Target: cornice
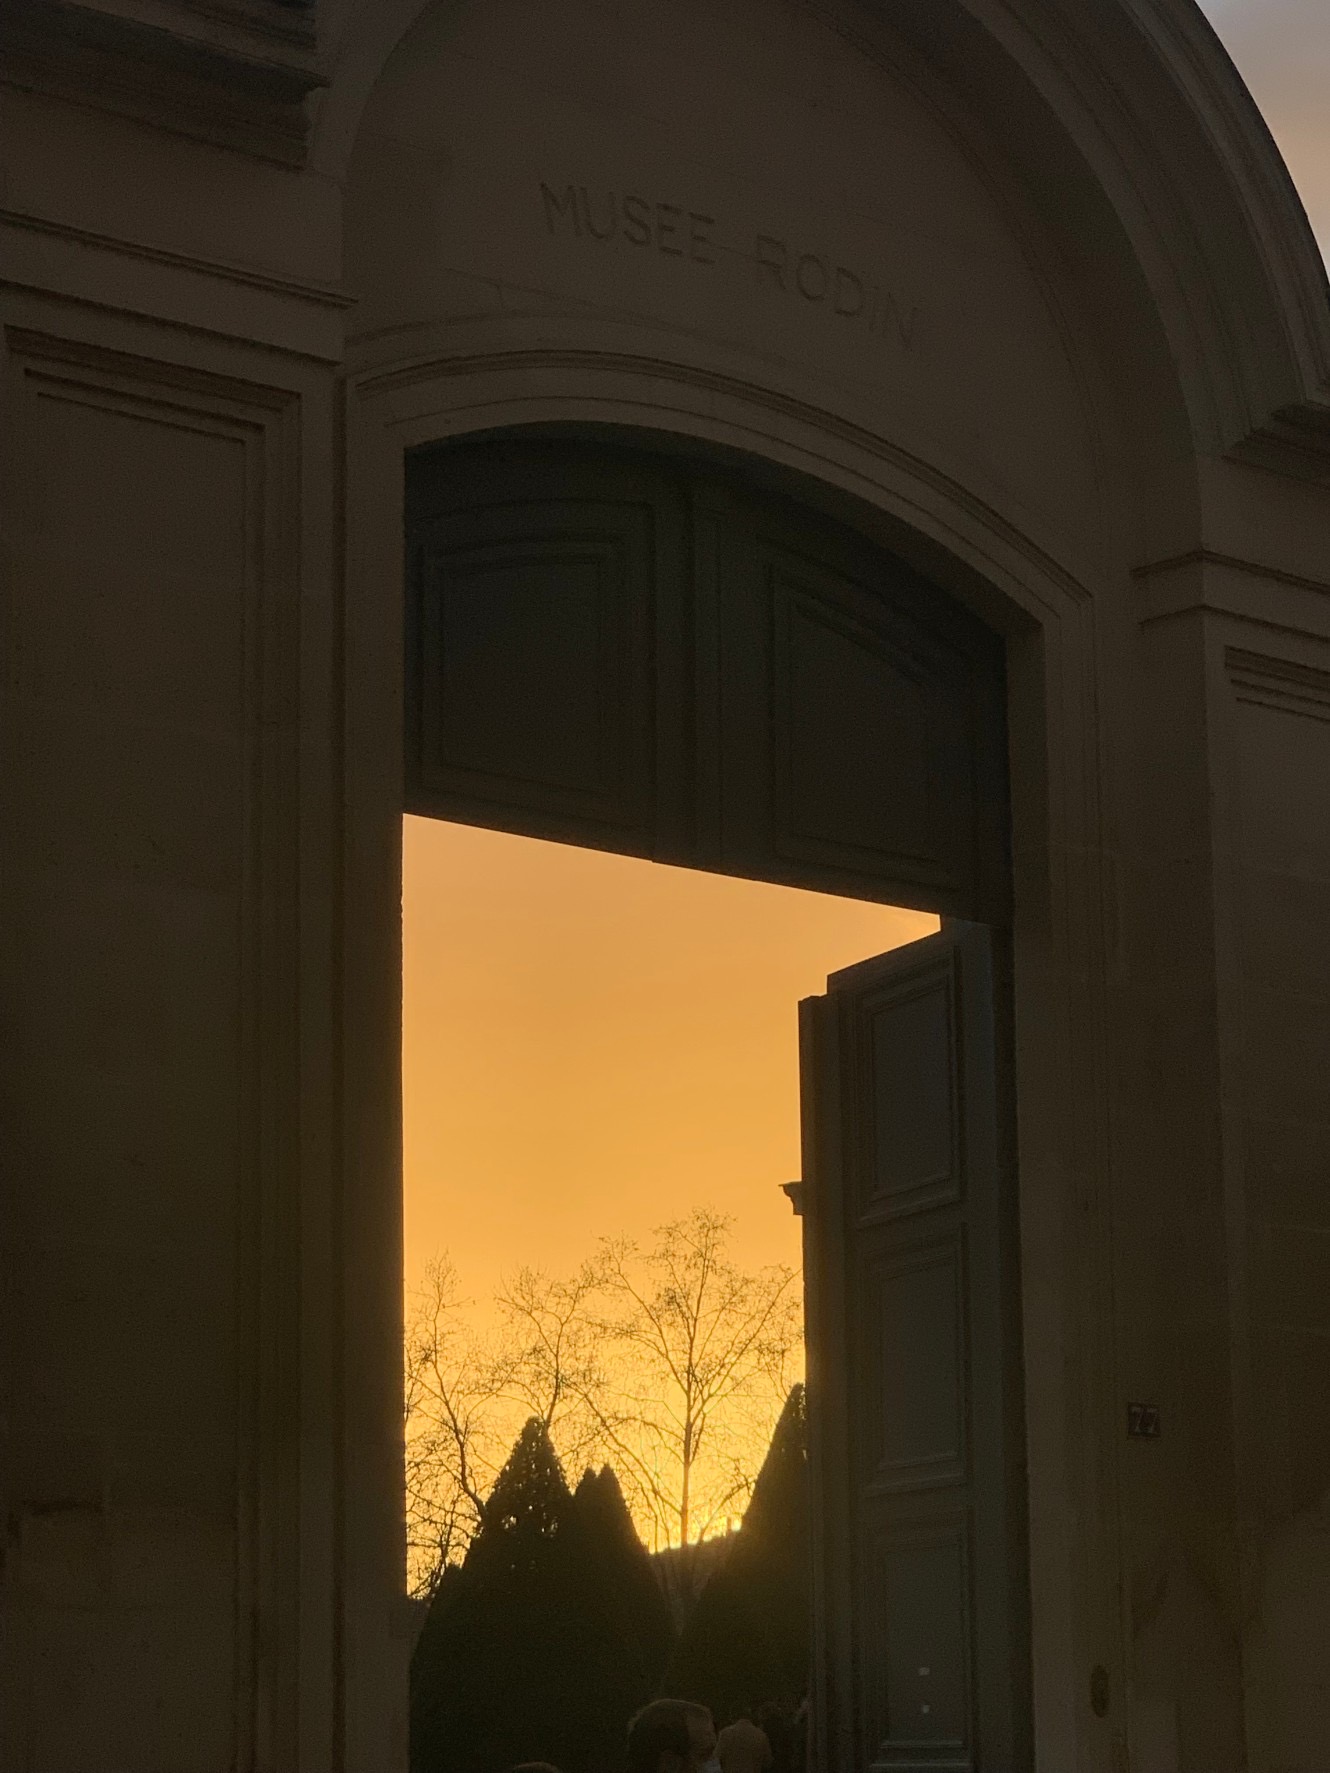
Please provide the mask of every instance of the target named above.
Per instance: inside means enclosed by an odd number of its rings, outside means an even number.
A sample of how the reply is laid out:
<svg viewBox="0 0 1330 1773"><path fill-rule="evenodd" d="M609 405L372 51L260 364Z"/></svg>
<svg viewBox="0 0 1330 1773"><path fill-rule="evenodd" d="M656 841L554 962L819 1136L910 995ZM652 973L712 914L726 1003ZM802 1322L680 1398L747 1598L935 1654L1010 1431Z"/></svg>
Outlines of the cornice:
<svg viewBox="0 0 1330 1773"><path fill-rule="evenodd" d="M175 133L290 166L304 164L309 128L305 102L311 92L327 83L318 60L312 8L295 0L6 0L0 11L0 82L95 109L109 111Z"/></svg>
<svg viewBox="0 0 1330 1773"><path fill-rule="evenodd" d="M1234 459L1284 476L1312 481L1320 485L1330 485L1330 383L1309 396L1276 413L1264 424L1254 429L1229 452Z"/></svg>
<svg viewBox="0 0 1330 1773"><path fill-rule="evenodd" d="M338 285L295 278L219 259L206 258L101 233L16 210L0 207L0 227L38 234L74 245L201 275L337 311L354 307L356 298Z"/></svg>
<svg viewBox="0 0 1330 1773"><path fill-rule="evenodd" d="M1253 560L1205 548L1197 548L1178 555L1140 564L1132 569L1132 577L1141 582L1197 568L1211 567L1227 570L1258 581L1277 584L1330 596L1330 582Z"/></svg>
<svg viewBox="0 0 1330 1773"><path fill-rule="evenodd" d="M1330 582L1307 574L1203 547L1172 557L1139 564L1131 573L1137 587L1137 618L1143 630L1190 618L1215 617L1252 629L1323 647L1330 639Z"/></svg>

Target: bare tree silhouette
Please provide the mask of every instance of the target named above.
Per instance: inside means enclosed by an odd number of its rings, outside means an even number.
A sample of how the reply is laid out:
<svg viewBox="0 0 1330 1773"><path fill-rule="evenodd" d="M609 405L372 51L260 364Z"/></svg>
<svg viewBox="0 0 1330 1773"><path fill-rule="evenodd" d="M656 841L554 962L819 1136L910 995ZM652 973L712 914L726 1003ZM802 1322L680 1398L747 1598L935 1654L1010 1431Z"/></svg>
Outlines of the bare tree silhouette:
<svg viewBox="0 0 1330 1773"><path fill-rule="evenodd" d="M496 1296L511 1370L507 1379L514 1401L524 1406L527 1416L538 1416L552 1433L557 1425L560 1456L571 1465L584 1453L595 1452L608 1381L595 1317L598 1277L592 1264L584 1264L572 1277L560 1278L528 1265L504 1280Z"/></svg>
<svg viewBox="0 0 1330 1773"><path fill-rule="evenodd" d="M506 1279L496 1297L497 1321L485 1336L473 1329L453 1265L445 1256L432 1262L409 1315L405 1355L408 1542L412 1593L432 1595L446 1565L459 1561L484 1521L487 1498L519 1424L537 1418L566 1462L614 1465L635 1520L652 1548L691 1547L743 1509L786 1394L802 1325L796 1272L784 1266L745 1271L731 1258L732 1221L701 1209L659 1228L646 1249L627 1237L602 1239L597 1255L566 1278L527 1265ZM691 1560L670 1567L686 1585Z"/></svg>
<svg viewBox="0 0 1330 1773"><path fill-rule="evenodd" d="M412 1593L423 1599L433 1594L445 1566L464 1555L484 1519L489 1493L519 1425L535 1418L557 1439L560 1457L573 1462L598 1453L608 1412L605 1375L599 1370L590 1304L595 1282L586 1268L566 1280L527 1266L505 1281L496 1298L500 1316L487 1335L476 1332L452 1261L444 1254L428 1264L424 1283L410 1302L405 1344L405 1419L409 1580Z"/></svg>
<svg viewBox="0 0 1330 1773"><path fill-rule="evenodd" d="M404 1396L407 1529L409 1578L412 1594L426 1598L434 1592L445 1568L463 1557L484 1516L485 1504L507 1449L498 1417L510 1380L508 1356L475 1333L467 1318L455 1268L445 1254L428 1263L424 1284L410 1302L404 1348Z"/></svg>
<svg viewBox="0 0 1330 1773"><path fill-rule="evenodd" d="M603 1239L596 1267L596 1330L603 1343L607 1383L588 1403L596 1410L606 1449L640 1518L650 1521L655 1545L691 1546L739 1510L752 1490L756 1470L789 1388L791 1362L802 1333L796 1271L783 1265L745 1271L731 1259L732 1219L699 1209L658 1229L648 1250L627 1238Z"/></svg>

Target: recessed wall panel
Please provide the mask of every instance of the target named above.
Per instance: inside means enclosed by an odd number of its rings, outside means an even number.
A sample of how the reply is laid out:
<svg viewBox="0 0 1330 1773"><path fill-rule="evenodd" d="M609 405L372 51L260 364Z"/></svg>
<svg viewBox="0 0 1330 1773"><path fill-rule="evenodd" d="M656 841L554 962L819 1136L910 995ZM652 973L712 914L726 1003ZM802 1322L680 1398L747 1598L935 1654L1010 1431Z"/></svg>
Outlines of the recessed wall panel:
<svg viewBox="0 0 1330 1773"><path fill-rule="evenodd" d="M287 1762L293 1671L284 1659L297 1604L286 1551L298 1538L289 1427L297 1408L289 1302L298 1290L290 1234L296 1220L294 954L296 884L298 412L295 397L25 333L10 334L33 482L58 515L13 579L9 692L0 711L4 826L17 839L0 942L17 1016L6 1053L12 1109L0 1129L12 1203L0 1229L10 1286L0 1304L6 1394L1 1451L16 1609L0 1675L25 1670L23 1691L0 1691L0 1762L10 1719L41 1719L42 1767L82 1767L95 1740L105 1766L246 1767Z"/></svg>

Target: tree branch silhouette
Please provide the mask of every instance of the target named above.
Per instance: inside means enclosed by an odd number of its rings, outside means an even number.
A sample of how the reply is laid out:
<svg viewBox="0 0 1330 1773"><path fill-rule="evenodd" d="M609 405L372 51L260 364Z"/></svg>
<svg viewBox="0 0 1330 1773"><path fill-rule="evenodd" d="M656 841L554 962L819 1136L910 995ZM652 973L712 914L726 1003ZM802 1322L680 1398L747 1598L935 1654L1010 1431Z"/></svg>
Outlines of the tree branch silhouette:
<svg viewBox="0 0 1330 1773"><path fill-rule="evenodd" d="M802 1334L796 1271L784 1265L746 1271L732 1259L733 1222L723 1214L699 1210L658 1228L646 1248L627 1237L603 1238L595 1256L567 1277L525 1265L506 1277L495 1298L498 1322L484 1338L473 1331L454 1268L445 1256L435 1260L413 1305L406 1343L407 1510L413 1593L430 1594L447 1563L459 1561L484 1517L485 1501L518 1425L535 1416L550 1434L562 1461L613 1464L635 1518L654 1548L693 1546L739 1509L750 1492L789 1385L788 1367Z"/></svg>

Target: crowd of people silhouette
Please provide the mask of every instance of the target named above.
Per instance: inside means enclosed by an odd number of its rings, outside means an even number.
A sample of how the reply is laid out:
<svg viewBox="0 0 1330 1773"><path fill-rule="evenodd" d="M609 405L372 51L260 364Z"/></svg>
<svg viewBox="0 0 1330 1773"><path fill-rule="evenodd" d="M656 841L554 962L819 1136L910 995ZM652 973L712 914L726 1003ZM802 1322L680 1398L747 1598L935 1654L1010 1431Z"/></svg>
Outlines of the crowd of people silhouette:
<svg viewBox="0 0 1330 1773"><path fill-rule="evenodd" d="M736 1717L718 1731L710 1708L697 1702L673 1698L659 1698L640 1709L629 1723L626 1746L627 1773L803 1773L807 1715L806 1699L796 1709L774 1700ZM513 1766L509 1773L562 1773L551 1761L524 1761Z"/></svg>

